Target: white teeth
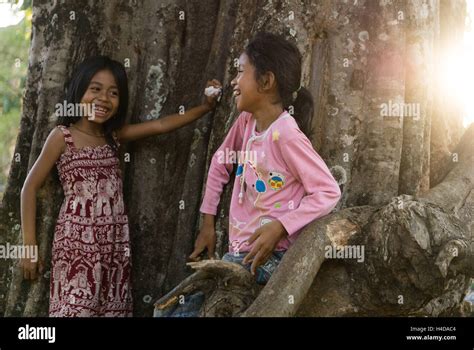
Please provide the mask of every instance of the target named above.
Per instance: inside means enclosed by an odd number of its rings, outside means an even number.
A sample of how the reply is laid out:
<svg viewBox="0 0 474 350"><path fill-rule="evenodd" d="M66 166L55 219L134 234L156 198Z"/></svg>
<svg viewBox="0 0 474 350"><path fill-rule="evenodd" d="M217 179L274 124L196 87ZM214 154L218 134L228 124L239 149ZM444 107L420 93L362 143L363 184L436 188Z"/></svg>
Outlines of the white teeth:
<svg viewBox="0 0 474 350"><path fill-rule="evenodd" d="M233 96L239 96L240 95L240 91L233 91Z"/></svg>
<svg viewBox="0 0 474 350"><path fill-rule="evenodd" d="M101 112L105 113L109 110L107 109L102 107L96 106L95 105L95 110Z"/></svg>

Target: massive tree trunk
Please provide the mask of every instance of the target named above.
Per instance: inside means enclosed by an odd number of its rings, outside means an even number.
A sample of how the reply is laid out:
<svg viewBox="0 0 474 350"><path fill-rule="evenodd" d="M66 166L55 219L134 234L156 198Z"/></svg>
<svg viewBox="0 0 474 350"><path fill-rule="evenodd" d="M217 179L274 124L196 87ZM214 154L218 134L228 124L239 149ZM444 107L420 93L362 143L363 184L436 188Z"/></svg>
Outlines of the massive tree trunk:
<svg viewBox="0 0 474 350"><path fill-rule="evenodd" d="M69 3L36 1L33 6L33 27L28 74L20 132L0 215L0 243L20 241L19 193L27 173L37 157L49 131L55 104L64 99L64 88L73 67L87 56L104 53L126 64L131 95L130 123L145 122L199 103L205 81L214 76L224 83L224 95L217 109L194 124L167 135L145 139L125 146L122 155L125 173L124 186L130 221L133 263L134 315L151 316L154 301L164 295L191 273L185 264L200 222L198 212L210 159L237 116L229 87L235 71L233 64L249 38L260 29L280 33L296 42L304 56L303 85L308 86L316 99L311 141L340 183L343 195L336 212L308 226L285 257L278 271L247 310L246 315L404 315L418 312L434 315L455 312L473 270L464 257L472 253L472 226L462 224L473 215L472 145L468 139L455 150L464 132L458 107L447 110L434 81L439 50L448 42L458 43L465 15L464 1L433 0L377 1L304 1L284 0L262 1L183 1L122 0L103 2L81 0ZM12 261L0 261L0 314L34 316L47 315L49 272L35 283L24 282ZM48 263L53 231L62 196L57 177L53 174L41 190L38 200L37 234L42 255ZM366 247L365 263L324 259L325 247L352 244ZM227 248L228 211L231 186L227 186L222 198L217 221L218 251L221 255ZM384 115L381 106L404 106L419 106L419 113ZM453 263L446 252L454 246L460 254ZM435 300L449 293L445 306L439 307Z"/></svg>
<svg viewBox="0 0 474 350"><path fill-rule="evenodd" d="M387 205L377 208L371 206L351 207L330 215L306 228L296 243L290 248L277 271L265 288L245 314L249 316L288 316L296 314L302 316L397 316L408 315L431 316L463 315L462 301L474 271L473 209L474 205L474 126L470 126L458 148L462 159L442 182L422 196L417 197L406 195L396 196ZM349 259L328 261L324 247L333 247L338 248L346 246L365 247L364 261Z"/></svg>

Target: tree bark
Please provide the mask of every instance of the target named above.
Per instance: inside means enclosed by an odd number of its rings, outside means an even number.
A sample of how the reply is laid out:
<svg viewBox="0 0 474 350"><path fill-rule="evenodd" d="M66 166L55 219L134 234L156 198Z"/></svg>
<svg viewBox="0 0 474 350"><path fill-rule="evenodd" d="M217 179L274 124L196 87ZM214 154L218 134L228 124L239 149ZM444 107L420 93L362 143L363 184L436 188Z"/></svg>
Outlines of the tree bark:
<svg viewBox="0 0 474 350"><path fill-rule="evenodd" d="M416 199L412 196L404 195L395 198L386 206L379 208L369 206L348 208L319 220L306 227L298 239L285 255L279 267L263 290L245 312L244 316L330 316L400 316L407 315L430 316L451 316L461 314L461 304L470 280L474 273L474 239L473 235L474 195L474 124L466 132L460 144L461 161L448 175L441 184L432 189L424 196ZM367 261L363 263L345 258L340 262L332 261L326 262L326 248L331 247L343 247L348 245L364 247ZM324 262L325 267L319 271Z"/></svg>

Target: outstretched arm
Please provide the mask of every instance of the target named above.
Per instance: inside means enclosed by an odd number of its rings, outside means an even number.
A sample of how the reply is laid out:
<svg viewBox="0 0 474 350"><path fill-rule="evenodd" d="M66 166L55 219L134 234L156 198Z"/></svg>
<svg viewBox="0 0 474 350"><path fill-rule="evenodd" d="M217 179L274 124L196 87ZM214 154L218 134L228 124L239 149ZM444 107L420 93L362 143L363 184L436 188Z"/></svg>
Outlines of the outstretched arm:
<svg viewBox="0 0 474 350"><path fill-rule="evenodd" d="M189 109L183 114L174 114L152 121L129 125L126 125L117 132L117 137L121 143L136 140L150 136L157 135L169 132L191 123L213 109L217 103L217 96L212 97L207 95L205 102L199 106ZM221 87L220 81L214 80L207 82L207 87L212 86L219 88Z"/></svg>

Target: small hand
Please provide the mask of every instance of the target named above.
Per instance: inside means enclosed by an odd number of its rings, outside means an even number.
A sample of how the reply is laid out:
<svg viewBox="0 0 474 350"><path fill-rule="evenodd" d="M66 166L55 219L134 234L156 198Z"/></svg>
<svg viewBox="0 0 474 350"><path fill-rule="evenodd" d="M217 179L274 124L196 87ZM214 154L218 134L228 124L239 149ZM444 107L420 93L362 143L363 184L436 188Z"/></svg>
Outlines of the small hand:
<svg viewBox="0 0 474 350"><path fill-rule="evenodd" d="M245 257L243 261L244 265L252 263L250 271L254 276L257 268L257 267L265 263L270 257L280 240L287 236L287 233L283 225L277 219L264 225L255 231L253 235L247 241L250 246L254 241L255 243L250 252Z"/></svg>
<svg viewBox="0 0 474 350"><path fill-rule="evenodd" d="M204 224L201 229L195 243L194 250L189 257L189 260L194 261L199 261L201 253L207 248L208 258L210 259L214 259L216 254L214 254L216 243L216 236L214 226Z"/></svg>
<svg viewBox="0 0 474 350"><path fill-rule="evenodd" d="M23 273L23 278L26 280L34 280L37 278L38 274L42 274L44 270L44 264L42 260L38 258L38 261L34 262L31 259L27 258L23 258L20 263Z"/></svg>
<svg viewBox="0 0 474 350"><path fill-rule="evenodd" d="M206 93L206 96L204 104L208 106L210 110L211 109L214 109L221 96L222 90L218 93L215 93L210 96L209 97ZM222 85L221 84L218 80L214 79L210 81L207 81L206 88L213 87L217 89L222 89Z"/></svg>

